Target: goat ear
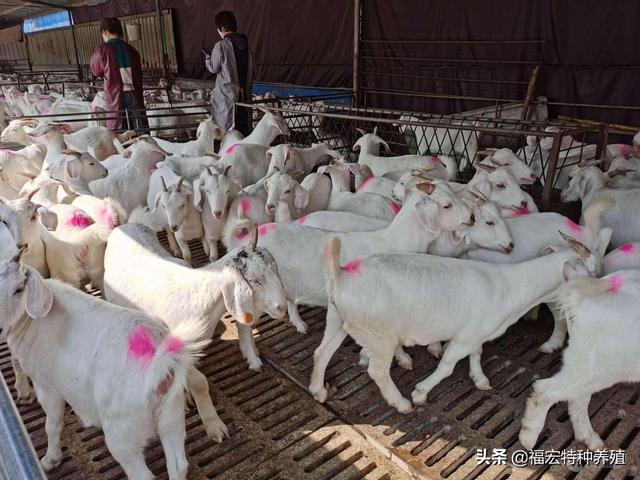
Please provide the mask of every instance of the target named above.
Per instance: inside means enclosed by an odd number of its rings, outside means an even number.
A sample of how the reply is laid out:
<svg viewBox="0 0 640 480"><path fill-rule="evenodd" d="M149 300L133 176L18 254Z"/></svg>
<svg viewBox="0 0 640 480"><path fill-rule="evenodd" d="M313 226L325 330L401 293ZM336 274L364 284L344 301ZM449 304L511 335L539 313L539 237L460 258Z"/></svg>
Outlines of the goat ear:
<svg viewBox="0 0 640 480"><path fill-rule="evenodd" d="M565 261L563 265L562 270L563 277L565 281L568 281L578 275L578 272L574 265L570 262L569 261Z"/></svg>
<svg viewBox="0 0 640 480"><path fill-rule="evenodd" d="M195 207L197 211L202 212L202 207L203 199L201 189L201 184L204 182L199 178L194 181L193 186L193 202Z"/></svg>
<svg viewBox="0 0 640 480"><path fill-rule="evenodd" d="M36 319L45 317L52 308L53 300L52 290L47 286L38 272L30 267L27 267L26 297L26 313L32 318Z"/></svg>
<svg viewBox="0 0 640 480"><path fill-rule="evenodd" d="M476 196L483 198L488 199L491 192L491 185L489 181L485 179L473 183L471 190Z"/></svg>
<svg viewBox="0 0 640 480"><path fill-rule="evenodd" d="M160 202L162 197L162 193L164 192L158 192L156 195L154 205L152 212L156 212L159 207Z"/></svg>
<svg viewBox="0 0 640 480"><path fill-rule="evenodd" d="M381 139L381 144L384 148L387 153L392 153L390 148L386 141L382 140Z"/></svg>
<svg viewBox="0 0 640 480"><path fill-rule="evenodd" d="M252 323L254 319L253 302L253 293L248 283L240 273L233 267L227 266L223 272L223 276L222 293L227 310L238 322L248 324Z"/></svg>
<svg viewBox="0 0 640 480"><path fill-rule="evenodd" d="M557 246L553 245L549 245L545 247L542 252L543 255L548 255L554 253L555 253L560 250L559 249Z"/></svg>
<svg viewBox="0 0 640 480"><path fill-rule="evenodd" d="M437 219L438 215L438 204L432 200L424 199L416 204L416 214L419 221L426 229L429 233L434 234L440 232Z"/></svg>
<svg viewBox="0 0 640 480"><path fill-rule="evenodd" d="M58 223L58 219L57 214L46 208L41 206L42 207L38 207L37 211L39 215L40 222L46 229L50 231L54 231L57 227Z"/></svg>
<svg viewBox="0 0 640 480"><path fill-rule="evenodd" d="M306 208L310 200L310 196L309 192L302 188L302 187L298 185L295 187L294 206L299 210Z"/></svg>
<svg viewBox="0 0 640 480"><path fill-rule="evenodd" d="M360 152L361 148L361 146L357 143L353 145L352 150L355 152Z"/></svg>
<svg viewBox="0 0 640 480"><path fill-rule="evenodd" d="M374 126L373 135L377 135L378 127L376 126L375 128Z"/></svg>
<svg viewBox="0 0 640 480"><path fill-rule="evenodd" d="M132 155L133 151L131 148L129 148L125 150L122 155L124 159L130 159Z"/></svg>
<svg viewBox="0 0 640 480"><path fill-rule="evenodd" d="M79 159L74 157L74 158L67 160L65 168L67 173L69 177L73 179L77 179L80 177L82 169L82 164Z"/></svg>

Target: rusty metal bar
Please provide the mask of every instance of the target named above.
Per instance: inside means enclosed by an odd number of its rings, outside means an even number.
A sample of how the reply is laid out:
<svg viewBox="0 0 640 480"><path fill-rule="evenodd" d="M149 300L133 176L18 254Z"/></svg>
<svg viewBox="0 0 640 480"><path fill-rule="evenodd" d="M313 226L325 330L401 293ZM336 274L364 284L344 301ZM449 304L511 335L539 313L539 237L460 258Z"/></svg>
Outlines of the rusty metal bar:
<svg viewBox="0 0 640 480"><path fill-rule="evenodd" d="M159 0L156 0L155 3L156 13L156 17L158 24L158 28L160 40L160 49L162 57L162 74L164 78L167 78L167 58L165 42L164 24L161 11L160 6Z"/></svg>
<svg viewBox="0 0 640 480"><path fill-rule="evenodd" d="M606 147L608 143L608 125L603 123L599 125L598 132L598 137L596 145L597 145L596 150L596 159L601 159L606 151Z"/></svg>
<svg viewBox="0 0 640 480"><path fill-rule="evenodd" d="M539 44L544 46L546 40L390 40L380 39L374 40L370 39L368 40L362 40L361 43L374 44L453 44L472 45L479 44L477 45L488 44Z"/></svg>
<svg viewBox="0 0 640 480"><path fill-rule="evenodd" d="M519 102L521 99L509 99L485 97L470 96L446 94L442 94L418 92L398 90L367 89L368 93L402 96L409 96L425 98L432 98L456 100L470 100L477 101L509 103Z"/></svg>
<svg viewBox="0 0 640 480"><path fill-rule="evenodd" d="M365 75L374 75L392 77L412 78L417 79L450 82L454 81L464 83L496 84L523 85L529 85L528 81L498 80L483 80L473 79L457 78L435 77L431 77L419 75L403 74L382 72L362 71L361 73Z"/></svg>
<svg viewBox="0 0 640 480"><path fill-rule="evenodd" d="M546 168L546 172L545 183L542 195L542 206L546 211L549 207L554 186L555 175L557 166L561 144L564 133L557 133L553 135L554 139L547 163Z"/></svg>
<svg viewBox="0 0 640 480"><path fill-rule="evenodd" d="M67 10L67 11L70 18L72 38L77 68L77 73L79 81L83 78L81 65L80 64L79 53L77 44L77 40L74 22L73 22L71 14L71 9Z"/></svg>
<svg viewBox="0 0 640 480"><path fill-rule="evenodd" d="M480 63L504 65L537 65L539 62L515 60L504 60L482 59L483 60L469 59L443 58L431 58L409 57L398 57L376 56L362 56L362 60L378 60L401 61L435 62L450 63Z"/></svg>
<svg viewBox="0 0 640 480"><path fill-rule="evenodd" d="M615 123L610 123L606 122L610 130L613 129L620 132L633 134L637 133L640 129L640 127L635 127L633 126ZM565 116L558 116L558 119L563 120L570 121L582 124L589 125L596 127L603 123L598 121Z"/></svg>
<svg viewBox="0 0 640 480"><path fill-rule="evenodd" d="M522 112L521 119L524 120L527 118L530 106L534 96L540 67L539 65L536 65L533 70L529 82Z"/></svg>

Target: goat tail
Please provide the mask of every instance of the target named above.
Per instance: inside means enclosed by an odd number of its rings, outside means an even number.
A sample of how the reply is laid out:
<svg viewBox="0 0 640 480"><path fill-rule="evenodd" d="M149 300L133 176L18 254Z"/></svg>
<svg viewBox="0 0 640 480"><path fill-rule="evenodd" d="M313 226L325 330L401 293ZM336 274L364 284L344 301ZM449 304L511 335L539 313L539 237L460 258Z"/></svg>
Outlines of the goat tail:
<svg viewBox="0 0 640 480"><path fill-rule="evenodd" d="M601 197L591 202L584 211L583 215L585 226L595 232L600 231L602 224L602 217L606 211L615 206L615 201L609 196L601 196Z"/></svg>
<svg viewBox="0 0 640 480"><path fill-rule="evenodd" d="M194 364L210 341L206 336L206 326L204 322L189 319L182 320L169 331L160 342L156 343L150 327L143 324L137 326L129 336L129 354L144 359L144 355L148 353L149 362L147 368L142 370L145 382L144 392L148 395L154 393L165 394L170 391L175 392L183 391L186 387L187 372Z"/></svg>
<svg viewBox="0 0 640 480"><path fill-rule="evenodd" d="M599 295L611 291L614 281L610 278L575 277L565 284L558 290L557 295L558 310L562 313L567 320L569 329L571 330L577 309L584 299L590 297Z"/></svg>
<svg viewBox="0 0 640 480"><path fill-rule="evenodd" d="M251 238L250 233L255 222L247 218L238 218L233 222L227 222L224 227L223 238L223 243L228 250L247 244Z"/></svg>
<svg viewBox="0 0 640 480"><path fill-rule="evenodd" d="M341 249L341 239L337 236L330 237L330 239L325 248L325 266L327 285L327 289L329 301L333 301L334 296L335 284L339 280L341 273L340 259Z"/></svg>
<svg viewBox="0 0 640 480"><path fill-rule="evenodd" d="M157 233L164 229L166 222L163 217L162 212L158 211L154 212L150 211L148 207L137 207L129 214L128 223L137 223L145 226Z"/></svg>
<svg viewBox="0 0 640 480"><path fill-rule="evenodd" d="M97 212L98 216L96 221L105 225L111 229L114 229L126 223L127 223L127 212L118 201L110 197L108 197L103 200L102 205Z"/></svg>

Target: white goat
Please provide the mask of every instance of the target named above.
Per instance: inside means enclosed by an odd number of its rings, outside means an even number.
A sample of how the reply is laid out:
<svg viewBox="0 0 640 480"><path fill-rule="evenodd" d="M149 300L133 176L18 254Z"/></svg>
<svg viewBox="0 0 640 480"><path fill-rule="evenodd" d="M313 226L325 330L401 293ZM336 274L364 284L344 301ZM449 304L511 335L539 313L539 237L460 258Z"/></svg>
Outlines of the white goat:
<svg viewBox="0 0 640 480"><path fill-rule="evenodd" d="M636 367L640 362L640 355L635 341L640 337L640 270L622 270L601 279L574 277L559 292L558 298L569 318L570 343L563 353L562 369L552 377L536 381L533 386L533 392L528 400L519 437L521 444L527 449L533 448L544 425L548 410L558 401L568 401L568 410L576 440L585 443L590 450L604 449L604 443L591 425L588 409L592 394L621 382L640 382L640 376ZM576 276L572 269L568 268L565 277Z"/></svg>
<svg viewBox="0 0 640 480"><path fill-rule="evenodd" d="M640 188L640 159L635 157L627 158L620 156L613 159L605 175L605 183L608 188Z"/></svg>
<svg viewBox="0 0 640 480"><path fill-rule="evenodd" d="M516 265L498 266L478 262L415 254L380 254L357 259L341 268L341 240L334 236L327 247L326 258L328 303L327 324L322 342L315 352L310 391L318 401L325 401L328 393L324 383L324 374L331 357L348 334L370 354L368 371L388 403L403 414L412 411L412 403L402 396L388 373L397 345L425 345L440 341L449 341L437 369L428 377L416 385L411 397L416 404L424 403L429 392L442 380L450 375L458 361L469 355L471 376L478 389L491 388L480 362L483 343L499 336L523 314L553 293L561 283L563 265L567 262L592 262L576 240L571 240L570 244L575 250L567 250ZM459 302L456 290L473 292L479 300ZM524 289L522 278L528 279Z"/></svg>
<svg viewBox="0 0 640 480"><path fill-rule="evenodd" d="M202 338L211 338L224 311L229 311L238 322L240 350L253 370L261 368L261 362L257 354L250 327L263 311L274 318L282 318L286 312L286 299L275 261L269 252L263 248L253 249L253 241L250 247L232 251L223 258L200 269L192 269L182 261L171 257L161 245L152 231L144 226L130 223L115 230L110 239L105 257L105 297L116 304L140 309L161 319L172 327L186 320L201 322L207 326Z"/></svg>
<svg viewBox="0 0 640 480"><path fill-rule="evenodd" d="M184 177L187 181L192 182L197 179L206 167L216 167L217 163L217 157L208 156L198 157L189 157L174 154L166 156L164 160L157 165L157 167L166 166L179 176Z"/></svg>
<svg viewBox="0 0 640 480"><path fill-rule="evenodd" d="M267 177L277 171L296 175L301 175L305 176L311 172L315 167L332 158L337 159L342 158L338 151L330 149L329 145L325 143L319 143L313 144L311 148L299 148L286 144L282 144L269 148L266 153L267 157L270 161L267 173Z"/></svg>
<svg viewBox="0 0 640 480"><path fill-rule="evenodd" d="M621 245L621 246L607 254L603 259L603 273L606 275L624 269L640 269L640 242L634 242Z"/></svg>
<svg viewBox="0 0 640 480"><path fill-rule="evenodd" d="M339 163L321 167L320 172L327 172L331 176L332 184L331 194L326 209L334 211L344 211L385 220L392 220L399 211L400 206L387 197L373 193L362 192L352 193L350 190L350 167L355 164Z"/></svg>
<svg viewBox="0 0 640 480"><path fill-rule="evenodd" d="M524 185L531 185L537 180L537 176L535 172L509 148L501 148L499 149L488 149L491 154L484 158L480 163L487 165L491 165L495 167L504 167L515 177L519 184Z"/></svg>
<svg viewBox="0 0 640 480"><path fill-rule="evenodd" d="M289 134L289 130L282 116L279 112L274 112L260 108L264 113L264 114L250 135L238 141L238 143L257 144L257 145L270 146L277 136L281 135L288 136ZM228 153L227 150L221 150L219 154L224 155Z"/></svg>
<svg viewBox="0 0 640 480"><path fill-rule="evenodd" d="M470 225L473 221L470 210L455 196L447 185L443 183L418 185L398 214L387 228L373 232L348 232L340 234L346 246L344 254L344 261L352 260L357 256L375 252L390 251L426 252L431 241L442 232L460 229L465 222ZM289 319L298 330L305 333L306 327L298 312L296 305L301 304L316 306L326 306L327 300L322 269L322 250L331 233L295 224L263 224L259 227L260 239L259 243L271 252L278 263L281 275L287 292ZM239 231L231 238L233 246L245 243L249 240L248 232Z"/></svg>
<svg viewBox="0 0 640 480"><path fill-rule="evenodd" d="M208 167L203 170L199 178L194 181L193 185L194 195L193 200L195 208L200 211L204 232L204 249L211 262L218 260L218 249L217 244L223 237L223 229L226 222L231 202L240 191L242 186L227 176L230 166L222 172Z"/></svg>
<svg viewBox="0 0 640 480"><path fill-rule="evenodd" d="M588 166L574 169L571 173L572 177L569 183L561 193L561 198L563 202L575 201L580 200L582 204L582 212L586 211L593 202L605 202L612 203L613 207L604 213L602 225L613 229L611 244L614 248L626 243L640 240L640 216L638 216L637 208L640 203L640 188L630 189L611 189L605 188L605 181L603 173L597 167ZM584 214L581 219L582 224L584 220Z"/></svg>
<svg viewBox="0 0 640 480"><path fill-rule="evenodd" d="M214 141L222 139L224 134L224 130L218 126L209 118L202 121L197 128L196 139L188 142L182 143L170 142L159 138L155 138L157 145L167 152L174 154L180 154L192 157L201 157L210 152L214 152Z"/></svg>
<svg viewBox="0 0 640 480"><path fill-rule="evenodd" d="M32 144L32 140L29 135L29 131L40 123L34 119L16 119L11 121L10 121L8 126L4 128L4 129L0 135L0 142L5 143L15 143L27 146Z"/></svg>
<svg viewBox="0 0 640 480"><path fill-rule="evenodd" d="M192 367L195 355L207 344L201 341L202 324L184 321L178 327L170 329L141 312L116 306L80 292L61 282L43 279L36 271L21 265L17 257L0 264L0 305L2 329L8 333L8 345L32 380L40 403L46 414L47 451L41 462L45 471L50 471L61 463L63 456L60 441L66 403L70 404L85 426L95 426L103 429L109 451L131 479L150 479L154 476L144 463L143 446L158 434L165 452L170 480L186 479L187 463L185 452L184 388L188 370Z"/></svg>
<svg viewBox="0 0 640 480"><path fill-rule="evenodd" d="M262 145L254 144L237 143L228 149L226 154L217 163L217 167L223 169L233 165L232 176L244 187L254 184L266 176L269 166L269 159L267 156L268 147Z"/></svg>
<svg viewBox="0 0 640 480"><path fill-rule="evenodd" d="M455 180L457 173L457 166L454 160L449 157L443 156L438 157L430 156L408 155L389 157L383 157L379 156L380 148L381 144L389 154L391 151L387 143L378 136L376 127L373 133L369 134L362 132L363 136L353 145L353 152L359 152L358 163L368 165L375 176L382 176L391 172L401 172L417 168L428 170L445 170L445 175L447 180Z"/></svg>
<svg viewBox="0 0 640 480"><path fill-rule="evenodd" d="M67 147L79 152L87 152L99 161L103 161L110 156L115 154L122 153L124 149L121 142L126 141L132 132L126 132L122 134L114 134L109 128L102 126L90 126L69 134L65 134L63 137Z"/></svg>
<svg viewBox="0 0 640 480"><path fill-rule="evenodd" d="M156 171L154 175L159 172L161 188L156 194L153 188L150 188L149 197L155 193L154 203L149 207L164 213L168 236L174 255L178 255L173 244L175 240L180 250L183 259L191 265L192 257L188 241L197 239L201 240L205 249L209 246L204 239L204 233L201 215L194 203L193 186L189 183L184 181L184 177L167 176L167 169L163 168ZM151 183L151 187L155 186Z"/></svg>

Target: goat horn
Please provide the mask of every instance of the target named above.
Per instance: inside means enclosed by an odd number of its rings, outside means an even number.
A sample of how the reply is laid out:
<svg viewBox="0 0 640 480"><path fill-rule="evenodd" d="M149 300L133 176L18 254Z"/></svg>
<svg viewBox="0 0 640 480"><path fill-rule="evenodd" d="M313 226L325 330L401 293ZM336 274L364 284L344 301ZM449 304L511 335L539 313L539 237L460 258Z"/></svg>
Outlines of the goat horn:
<svg viewBox="0 0 640 480"><path fill-rule="evenodd" d="M209 166L205 166L205 168L209 175L214 175Z"/></svg>
<svg viewBox="0 0 640 480"><path fill-rule="evenodd" d="M167 192L168 190L163 176L160 176L160 178L162 186L164 192Z"/></svg>
<svg viewBox="0 0 640 480"><path fill-rule="evenodd" d="M435 190L436 186L435 184L428 182L421 182L423 183L416 184L415 188L426 194L430 195Z"/></svg>
<svg viewBox="0 0 640 480"><path fill-rule="evenodd" d="M608 172L607 172L609 177L612 178L616 176L625 175L628 173L636 172L632 169L618 169Z"/></svg>
<svg viewBox="0 0 640 480"><path fill-rule="evenodd" d="M356 131L360 133L362 135L366 135L367 133L364 129L358 128L356 128Z"/></svg>
<svg viewBox="0 0 640 480"><path fill-rule="evenodd" d="M176 188L176 192L180 193L182 190L182 186L184 181L184 177L180 177L177 184Z"/></svg>
<svg viewBox="0 0 640 480"><path fill-rule="evenodd" d="M15 263L19 263L21 259L21 258L25 251L27 247L26 245L21 245L18 252L11 260L11 262Z"/></svg>
<svg viewBox="0 0 640 480"><path fill-rule="evenodd" d="M31 180L32 180L38 177L34 174L29 172L21 171L23 172L16 172L16 174L30 179ZM1 167L0 170L1 172Z"/></svg>
<svg viewBox="0 0 640 480"><path fill-rule="evenodd" d="M224 169L223 174L224 175L226 176L227 175L229 171L232 166L233 165L229 165Z"/></svg>
<svg viewBox="0 0 640 480"><path fill-rule="evenodd" d="M36 188L27 194L25 198L29 201L31 201L33 197L40 189L41 188Z"/></svg>
<svg viewBox="0 0 640 480"><path fill-rule="evenodd" d="M565 234L561 231L559 231L562 238L567 242L571 249L577 252L582 260L585 261L591 256L591 251L583 244L574 238L570 236Z"/></svg>
<svg viewBox="0 0 640 480"><path fill-rule="evenodd" d="M579 165L580 167L595 166L600 164L606 159L602 158L601 159L584 161L581 161Z"/></svg>
<svg viewBox="0 0 640 480"><path fill-rule="evenodd" d="M250 248L249 248L252 252L256 250L258 239L258 229L256 224L252 222L251 229L252 236L250 244Z"/></svg>

